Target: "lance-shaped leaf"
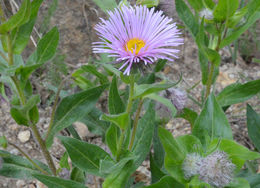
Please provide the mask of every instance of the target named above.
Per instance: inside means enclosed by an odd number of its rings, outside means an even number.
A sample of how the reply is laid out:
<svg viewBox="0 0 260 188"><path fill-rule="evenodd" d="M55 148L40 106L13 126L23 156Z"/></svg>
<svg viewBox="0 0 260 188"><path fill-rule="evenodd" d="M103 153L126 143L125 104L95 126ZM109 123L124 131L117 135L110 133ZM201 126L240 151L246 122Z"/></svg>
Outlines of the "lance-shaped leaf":
<svg viewBox="0 0 260 188"><path fill-rule="evenodd" d="M49 135L46 139L46 143L48 147L50 147L52 143L54 135L58 132L65 128L69 126L73 123L81 119L94 108L97 101L99 97L104 90L107 86L108 85L102 85L104 86L100 86L83 91L63 98L56 110L55 114L53 127Z"/></svg>
<svg viewBox="0 0 260 188"><path fill-rule="evenodd" d="M150 103L147 110L147 111L141 119L139 120L135 138L132 150L135 155L139 157L138 158L135 162L136 167L140 166L141 164L145 159L149 153L151 145L154 132L155 124L155 116L154 105L151 101Z"/></svg>
<svg viewBox="0 0 260 188"><path fill-rule="evenodd" d="M66 149L74 165L80 169L87 172L87 173L99 176L101 176L100 171L99 173L100 165L100 161L105 159L106 158L110 158L108 159L112 160L108 153L107 153L101 148L95 145L69 137L63 137L59 136L59 138Z"/></svg>
<svg viewBox="0 0 260 188"><path fill-rule="evenodd" d="M185 186L174 179L173 177L169 176L165 176L161 179L160 180L160 181L156 183L149 186L146 186L146 188L174 188L172 187L181 188L185 188Z"/></svg>
<svg viewBox="0 0 260 188"><path fill-rule="evenodd" d="M52 58L56 52L56 49L58 45L59 37L59 33L57 27L55 27L52 29L46 34L43 37L39 42L37 46L36 55L36 63L40 64L43 63L44 63Z"/></svg>
<svg viewBox="0 0 260 188"><path fill-rule="evenodd" d="M5 34L10 31L19 26L22 25L28 21L30 17L31 11L31 5L30 0L24 0L18 12L15 14L9 19L5 22L0 25L0 34Z"/></svg>
<svg viewBox="0 0 260 188"><path fill-rule="evenodd" d="M16 54L20 54L26 46L30 38L32 30L36 20L38 11L40 6L43 1L44 0L35 0L31 2L31 13L29 21L18 28L17 33L16 31L15 36L13 39L14 43L13 41L14 46L13 47L13 52Z"/></svg>
<svg viewBox="0 0 260 188"><path fill-rule="evenodd" d="M39 173L41 172L31 163L31 162L24 158L23 157L14 155L2 150L0 150L0 157L2 157L3 161L2 168L0 168L0 175L3 176L12 178L27 179L33 179L32 174ZM50 170L49 169L46 165L41 162L37 160L33 160L37 165L47 172L51 174Z"/></svg>
<svg viewBox="0 0 260 188"><path fill-rule="evenodd" d="M119 114L113 115L108 115L104 114L101 116L101 120L109 121L109 122L113 123L119 127L121 129L125 130L127 127L129 123L130 118L129 115L130 117L129 113L125 113L127 112Z"/></svg>
<svg viewBox="0 0 260 188"><path fill-rule="evenodd" d="M239 6L239 0L219 0L217 5L215 9L214 8L213 16L214 14L214 19L219 22L223 22L224 21L233 15Z"/></svg>
<svg viewBox="0 0 260 188"><path fill-rule="evenodd" d="M220 106L224 107L227 106L238 103L243 102L249 99L255 95L260 92L260 79L258 80L256 80L248 82L244 84L237 83L229 85L220 92L216 98Z"/></svg>
<svg viewBox="0 0 260 188"><path fill-rule="evenodd" d="M200 138L201 141L205 146L206 142L204 137L205 135L204 134L205 132L209 135L211 139L215 138L215 137L232 139L232 131L227 119L222 109L217 102L214 95L212 93L208 98L199 116L195 122L194 126L192 130L192 134Z"/></svg>
<svg viewBox="0 0 260 188"><path fill-rule="evenodd" d="M199 31L199 25L196 19L189 8L185 3L183 0L175 0L176 10L180 18L184 23L191 33L194 39L196 38L197 34Z"/></svg>
<svg viewBox="0 0 260 188"><path fill-rule="evenodd" d="M180 77L180 80L176 83L160 84L146 84L136 85L135 88L134 99L141 98L147 95L164 90L172 87L178 84L181 79Z"/></svg>
<svg viewBox="0 0 260 188"><path fill-rule="evenodd" d="M260 150L260 115L255 112L250 105L247 105L247 121L248 133L249 137L259 152Z"/></svg>
<svg viewBox="0 0 260 188"><path fill-rule="evenodd" d="M58 177L49 176L40 174L34 174L33 177L34 177L43 183L49 187L47 188L87 188L86 186L82 184L75 181L63 179Z"/></svg>

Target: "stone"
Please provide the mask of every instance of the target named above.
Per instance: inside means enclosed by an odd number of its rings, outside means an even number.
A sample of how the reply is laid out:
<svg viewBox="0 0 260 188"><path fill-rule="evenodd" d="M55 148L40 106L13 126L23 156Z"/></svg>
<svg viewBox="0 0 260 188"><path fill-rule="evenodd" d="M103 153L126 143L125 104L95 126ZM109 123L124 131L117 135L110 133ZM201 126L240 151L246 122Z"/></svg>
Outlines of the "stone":
<svg viewBox="0 0 260 188"><path fill-rule="evenodd" d="M27 142L30 138L31 133L29 132L31 131L28 130L24 131L20 131L18 134L18 139L23 143Z"/></svg>

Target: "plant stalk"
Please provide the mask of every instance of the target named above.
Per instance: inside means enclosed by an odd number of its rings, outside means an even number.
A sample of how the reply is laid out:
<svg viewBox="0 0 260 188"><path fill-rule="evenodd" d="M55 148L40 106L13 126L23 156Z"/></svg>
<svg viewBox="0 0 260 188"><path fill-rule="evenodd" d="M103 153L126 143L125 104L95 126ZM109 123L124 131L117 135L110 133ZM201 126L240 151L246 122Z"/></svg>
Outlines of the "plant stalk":
<svg viewBox="0 0 260 188"><path fill-rule="evenodd" d="M41 137L36 126L36 125L33 124L29 126L32 130L39 144L43 154L47 162L49 167L54 175L56 176L56 169L52 159L49 152L46 147L45 143ZM26 104L26 98L18 80L17 76L12 76L11 78L13 81L18 92L19 98L20 96L20 100L23 106ZM13 65L13 50L10 33L8 36L8 60L9 66Z"/></svg>
<svg viewBox="0 0 260 188"><path fill-rule="evenodd" d="M35 163L23 150L16 145L10 142L7 143L14 147L18 150L20 150L18 151L34 165L32 166L34 166L40 171L44 174L47 175L49 175L49 173L47 172Z"/></svg>
<svg viewBox="0 0 260 188"><path fill-rule="evenodd" d="M33 132L35 137L38 142L44 156L48 165L50 168L53 174L56 176L56 168L53 161L51 156L45 144L45 143L40 135L40 134L36 126L36 124L35 126L34 124L30 126Z"/></svg>
<svg viewBox="0 0 260 188"><path fill-rule="evenodd" d="M132 149L136 133L138 123L142 107L143 103L143 99L142 98L139 102L137 111L135 117L133 125L133 129L130 142L129 149L130 150Z"/></svg>

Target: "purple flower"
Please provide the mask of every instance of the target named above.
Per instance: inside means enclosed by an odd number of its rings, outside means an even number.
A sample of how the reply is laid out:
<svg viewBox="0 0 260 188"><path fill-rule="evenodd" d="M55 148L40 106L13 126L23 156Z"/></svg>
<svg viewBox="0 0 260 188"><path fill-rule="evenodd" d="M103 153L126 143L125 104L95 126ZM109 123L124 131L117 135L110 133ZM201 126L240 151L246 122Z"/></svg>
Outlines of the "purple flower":
<svg viewBox="0 0 260 188"><path fill-rule="evenodd" d="M179 37L180 33L172 19L164 16L162 11L157 11L156 13L155 8L149 9L145 6L139 6L131 7L123 6L120 9L116 8L113 12L109 11L108 13L110 17L108 20L101 19L101 21L95 28L102 42L94 42L93 51L95 53L106 53L110 54L109 57L115 57L117 63L123 62L123 65L118 69L120 70L126 67L123 73L129 75L133 63L144 63L144 65L151 64L160 59L165 59L173 62L173 58L177 58L176 53L180 51L173 47L179 46L183 41L183 39Z"/></svg>

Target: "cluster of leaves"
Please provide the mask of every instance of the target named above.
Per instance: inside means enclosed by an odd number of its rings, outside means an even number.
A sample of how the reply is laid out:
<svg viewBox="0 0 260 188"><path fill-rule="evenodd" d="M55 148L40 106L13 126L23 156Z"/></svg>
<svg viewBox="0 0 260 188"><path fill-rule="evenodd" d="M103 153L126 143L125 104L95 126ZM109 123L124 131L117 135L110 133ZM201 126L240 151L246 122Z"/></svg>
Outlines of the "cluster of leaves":
<svg viewBox="0 0 260 188"><path fill-rule="evenodd" d="M232 131L224 110L231 105L243 102L256 95L260 90L260 80L251 81L243 84L238 83L227 86L216 97L213 91L204 100L200 114L187 108L177 114L177 110L170 100L157 94L178 84L166 80L162 80L159 74L167 62L163 60L158 61L152 71L144 75L137 73L130 76L125 76L109 63L113 60L102 54L101 60L83 66L72 74L74 81L83 90L77 93L63 97L57 107L54 105L50 127L44 139L37 137L45 156L48 155L48 148L52 146L54 138L61 130L67 129L73 137L58 136L66 150L60 161L58 170L53 169L47 156L48 166L39 161L14 155L0 149L0 156L3 160L3 164L0 170L0 175L8 177L25 179L36 178L51 188L56 187L78 188L85 187L87 173L104 179L102 187L107 188L130 188L145 187L143 182L135 183L132 175L149 155L152 179L150 187L212 187L195 176L190 179L185 178L182 168L182 164L187 154L197 153L204 157L217 150L225 151L236 166L235 178L227 187L259 187L259 175L253 170L241 170L246 161L260 158L260 154L249 150L233 140ZM40 39L35 50L25 63L20 55L28 43L42 0L24 0L18 12L6 21L1 21L0 29L1 39L0 76L1 81L13 89L13 97L10 101L11 107L11 115L19 125L28 126L34 131L39 118L37 105L40 101L39 95L33 93L29 77L35 70L54 57L58 43L59 35L57 28L53 28ZM260 17L260 4L258 0L252 0L244 7L238 10L239 0L221 0L216 4L210 0L188 1L194 10L194 15L183 0L176 0L176 9L180 17L190 31L199 48L199 57L202 73L202 83L208 87L213 83L208 83L212 76L207 67L213 67L213 76L217 77L217 72L221 59L218 51L235 40L251 25ZM166 122L156 115L155 101L161 103L170 109L172 118L179 117L186 119L190 122L193 134L175 137L161 125ZM106 151L100 147L82 140L72 125L76 120L86 124L91 132L102 137L110 152ZM256 148L260 149L259 131L260 116L248 105L247 112L247 120L249 135ZM107 89L108 97L107 114L95 106L102 94ZM111 9L118 5L114 0L104 1L94 0L102 10ZM212 11L213 19L207 19L199 16L201 11L206 8ZM69 171L69 179L63 179L55 174L65 168ZM138 1L139 4L150 6L158 6L158 1ZM0 144L6 149L8 142L5 137L0 137ZM145 111L144 115L139 118L142 107ZM119 84L128 86L124 89L119 89ZM240 23L243 18L248 21L244 23ZM68 161L69 157L72 162L71 166Z"/></svg>

